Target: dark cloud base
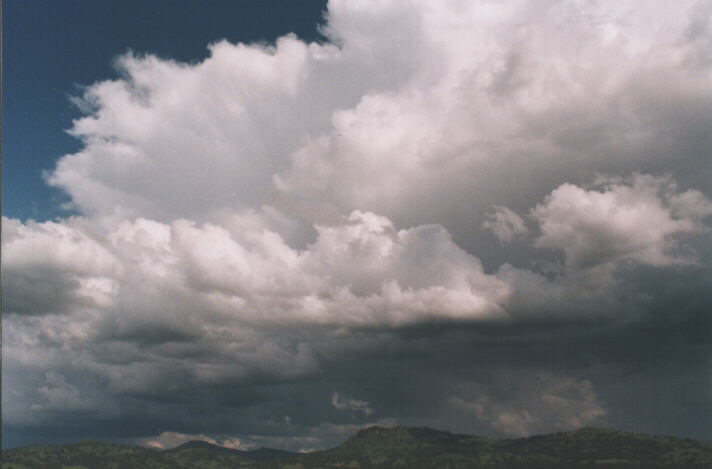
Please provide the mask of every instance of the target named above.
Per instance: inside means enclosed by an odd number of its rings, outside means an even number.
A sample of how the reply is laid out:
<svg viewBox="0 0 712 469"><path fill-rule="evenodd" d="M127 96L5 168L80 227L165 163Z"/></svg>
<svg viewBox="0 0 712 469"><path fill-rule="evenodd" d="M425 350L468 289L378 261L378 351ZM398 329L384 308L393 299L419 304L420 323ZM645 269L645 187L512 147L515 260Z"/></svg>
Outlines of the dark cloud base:
<svg viewBox="0 0 712 469"><path fill-rule="evenodd" d="M323 447L336 443L342 437L318 428L324 422L346 426L368 425L379 419L390 419L401 424L430 426L453 431L503 436L475 415L452 409L448 400L459 394L476 399L479 391L516 407L518 394L536 392L541 380L561 375L591 382L605 415L590 424L625 430L645 430L650 433L709 439L712 419L704 410L712 405L708 390L712 380L709 364L712 348L709 335L710 319L700 306L689 307L684 319L678 315L615 326L595 324L549 325L510 327L498 325L442 325L437 327L421 326L388 334L370 350L341 351L338 355L320 355L320 370L313 375L289 381L254 377L239 382L207 387L183 382L184 389L167 394L121 396L121 415L105 420L88 413L53 413L49 425L4 427L7 448L26 442L62 442L78 440L89 436L114 440L156 436L165 431L195 434L246 436L256 434L274 437L316 436ZM367 400L375 415L339 411L330 404L330 396L335 391ZM179 383L186 379L178 374L172 378ZM536 414L536 407L528 407L530 413ZM555 427L560 421L545 422ZM474 386L478 391L468 396Z"/></svg>

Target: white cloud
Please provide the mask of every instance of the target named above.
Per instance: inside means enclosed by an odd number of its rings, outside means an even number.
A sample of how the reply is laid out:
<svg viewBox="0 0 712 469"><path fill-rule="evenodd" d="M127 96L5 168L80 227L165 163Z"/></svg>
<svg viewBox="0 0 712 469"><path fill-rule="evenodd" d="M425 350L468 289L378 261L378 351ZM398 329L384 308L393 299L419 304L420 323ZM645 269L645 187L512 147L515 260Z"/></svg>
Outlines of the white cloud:
<svg viewBox="0 0 712 469"><path fill-rule="evenodd" d="M73 308L85 308L97 303L108 304L111 294L117 287L114 281L122 275L120 261L96 238L97 230L83 219L73 218L59 222L29 223L23 224L16 220L3 218L2 246L3 250L2 269L5 283L4 310L28 314L69 311Z"/></svg>
<svg viewBox="0 0 712 469"><path fill-rule="evenodd" d="M326 34L335 44L306 44L291 35L279 39L273 47L218 42L210 46L211 57L193 66L149 56L124 56L117 63L125 78L91 85L81 100L90 114L76 121L72 132L86 144L79 153L62 158L48 180L67 191L84 214L92 217L147 218L167 223L178 218L217 222L217 212L274 207L311 225L357 209L384 214L401 225L414 226L438 220L459 240L471 237L472 224L460 222L497 204L528 200L532 193L565 181L573 169L585 178L599 171L617 172L634 164L656 167L673 157L660 152L676 151L675 159L696 159L700 152L691 146L690 131L704 144L705 130L699 123L712 99L707 77L689 58L701 54L710 31L700 26L691 2L677 3L673 10L664 2L573 5L568 2L552 2L543 7L524 1L495 6L485 2L386 2L376 8L368 2L330 2ZM686 170L685 179L698 177ZM692 27L695 38L685 36Z"/></svg>
<svg viewBox="0 0 712 469"><path fill-rule="evenodd" d="M332 406L339 410L348 410L360 412L364 413L366 415L370 415L374 413L374 410L369 407L369 403L365 401L354 399L339 395L339 393L333 393L331 398L331 402Z"/></svg>
<svg viewBox="0 0 712 469"><path fill-rule="evenodd" d="M348 218L336 224L317 227L318 238L303 251L290 248L279 235L264 228L256 230L238 225L228 227L178 220L169 225L143 219L123 222L117 229L105 234L79 221L64 225L54 223L21 225L9 234L3 248L8 260L3 267L9 276L30 275L39 268L59 273L54 279L69 271L74 282L68 310L75 310L86 298L94 299L83 307L113 312L132 305L131 310L153 309L159 322L176 320L172 302L159 303L156 296L171 290L175 296L191 296L189 309L201 309L209 322L210 312L253 324L278 320L344 324L373 323L407 323L431 317L489 317L499 312L498 301L507 294L507 286L484 273L478 260L457 247L442 226L425 226L398 231L387 218L356 211ZM15 289L16 304L51 304L54 297L42 298L47 286L27 283L25 290ZM48 253L41 267L37 267L38 250L26 248L39 237ZM61 250L83 253L79 256L58 256ZM47 226L58 229L62 234L48 235ZM55 310L46 309L32 312L44 315Z"/></svg>
<svg viewBox="0 0 712 469"><path fill-rule="evenodd" d="M702 229L701 221L712 213L712 202L697 191L691 190L678 194L674 182L667 178L636 174L629 182L617 180L602 180L601 190L589 190L570 184L565 184L554 190L543 203L534 208L532 213L540 225L542 234L536 241L537 246L564 250L567 266L575 270L627 259L655 266L661 266L690 263L692 259L687 253L678 251L678 239L681 235L699 233Z"/></svg>
<svg viewBox="0 0 712 469"><path fill-rule="evenodd" d="M219 437L215 438L204 434L189 434L170 431L166 431L155 437L144 438L136 441L137 444L144 446L163 450L174 448L191 441L201 441L231 449L242 450L249 450L254 448L254 444L246 444L238 438L230 437Z"/></svg>

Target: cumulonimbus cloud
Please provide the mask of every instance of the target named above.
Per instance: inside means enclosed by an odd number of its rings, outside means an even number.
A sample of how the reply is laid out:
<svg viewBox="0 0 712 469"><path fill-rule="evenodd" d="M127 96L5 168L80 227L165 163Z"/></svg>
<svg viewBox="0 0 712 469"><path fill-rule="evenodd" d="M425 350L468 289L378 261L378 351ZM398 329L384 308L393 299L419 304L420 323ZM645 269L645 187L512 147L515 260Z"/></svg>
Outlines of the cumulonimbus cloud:
<svg viewBox="0 0 712 469"><path fill-rule="evenodd" d="M125 78L91 85L79 101L88 114L75 122L71 133L85 142L82 151L62 158L47 180L67 191L82 213L96 217L145 217L165 222L181 217L198 220L215 219L216 212L275 205L307 219L309 224L356 209L381 213L403 225L425 224L452 212L443 223L458 239L465 236L457 220L492 204L509 204L567 181L573 167L590 179L597 171L614 172L647 166L656 171L672 152L677 160L698 161L709 138L701 123L711 96L701 57L706 37L693 5L655 3L619 2L615 7L554 2L543 8L523 1L500 5L411 2L385 2L377 8L356 2L331 1L324 31L331 42L307 44L290 35L279 39L273 47L214 42L209 59L194 65L130 54L116 61ZM679 177L694 182L699 171L679 171ZM491 183L506 178L511 184Z"/></svg>
<svg viewBox="0 0 712 469"><path fill-rule="evenodd" d="M426 324L518 324L534 321L606 320L617 316L623 303L650 297L644 283L629 284L636 292L617 297L630 265L656 269L705 268L702 238L710 211L709 190L712 93L709 54L712 34L706 2L634 2L598 3L367 1L331 0L327 11L324 43L306 43L290 34L267 46L213 42L208 59L192 65L138 53L117 58L121 78L90 85L76 101L85 114L69 132L83 142L82 150L59 159L47 182L66 191L80 215L41 223L3 218L2 243L7 380L17 392L6 416L13 422L53 420L52 405L86 402L102 408L99 417L116 416L139 401L251 383L285 383L326 373L323 363L347 349L366 348L390 333L413 333ZM568 416L537 417L528 406L490 404L487 422L511 433L550 428ZM570 406L596 417L600 408L584 381L571 382L558 380L580 395L584 407ZM259 398L241 395L238 405L248 409ZM347 339L356 330L361 341Z"/></svg>

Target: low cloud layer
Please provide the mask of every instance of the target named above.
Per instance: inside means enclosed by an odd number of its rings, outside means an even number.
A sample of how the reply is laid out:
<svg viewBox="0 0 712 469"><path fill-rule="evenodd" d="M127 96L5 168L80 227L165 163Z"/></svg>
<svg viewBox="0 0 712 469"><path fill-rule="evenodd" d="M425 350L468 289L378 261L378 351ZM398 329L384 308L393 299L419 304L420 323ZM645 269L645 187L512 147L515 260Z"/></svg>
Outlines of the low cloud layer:
<svg viewBox="0 0 712 469"><path fill-rule="evenodd" d="M618 2L615 6L564 2L463 3L330 1L321 45L285 35L270 46L214 42L204 62L185 64L148 55L126 54L115 61L122 78L93 84L75 102L85 114L70 131L84 143L80 152L61 158L46 181L66 191L80 215L41 223L2 218L4 330L3 423L17 440L34 428L51 438L88 434L102 422L105 435L169 448L191 437L245 447L262 442L294 449L321 448L368 424L413 424L498 435L523 435L595 424L648 432L709 437L709 419L697 413L678 419L693 402L709 403L708 374L698 358L709 353L710 257L710 167L712 92L709 55L712 33L706 2ZM626 392L645 394L645 382L667 397L654 404L667 418L649 419L650 409L626 407ZM678 380L689 384L687 400L676 400L670 391ZM64 433L57 433L68 412L75 417ZM666 365L684 357L678 370Z"/></svg>

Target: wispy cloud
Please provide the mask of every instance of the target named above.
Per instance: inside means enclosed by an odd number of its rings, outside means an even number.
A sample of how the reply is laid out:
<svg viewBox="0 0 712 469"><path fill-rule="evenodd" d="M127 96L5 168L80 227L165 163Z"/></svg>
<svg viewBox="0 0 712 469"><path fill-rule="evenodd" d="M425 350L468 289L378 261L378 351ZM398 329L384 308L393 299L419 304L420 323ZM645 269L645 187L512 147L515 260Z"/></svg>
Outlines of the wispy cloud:
<svg viewBox="0 0 712 469"><path fill-rule="evenodd" d="M374 413L373 409L370 408L368 402L364 401L341 396L337 393L333 393L331 397L331 402L332 406L339 410L349 410L361 412L366 415L370 415Z"/></svg>

